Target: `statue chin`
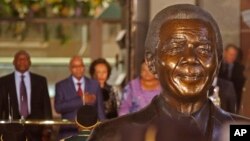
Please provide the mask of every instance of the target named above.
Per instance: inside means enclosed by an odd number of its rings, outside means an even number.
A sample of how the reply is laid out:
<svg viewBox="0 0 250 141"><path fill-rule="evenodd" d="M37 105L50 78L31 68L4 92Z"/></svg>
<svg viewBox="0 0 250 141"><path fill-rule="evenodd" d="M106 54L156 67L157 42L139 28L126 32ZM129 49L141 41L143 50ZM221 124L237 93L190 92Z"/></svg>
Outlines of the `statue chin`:
<svg viewBox="0 0 250 141"><path fill-rule="evenodd" d="M192 102L196 101L200 99L205 99L203 98L207 97L207 93L206 88L209 86L204 84L206 83L204 83L200 85L179 85L175 83L175 85L170 85L168 84L163 86L165 89L163 93L163 95L169 95L165 97L169 97L169 96L179 101L183 101Z"/></svg>
<svg viewBox="0 0 250 141"><path fill-rule="evenodd" d="M207 93L204 89L205 86L203 86L202 89L198 89L192 90L188 89L188 91L186 88L186 91L182 89L178 88L174 89L168 88L169 89L165 92L163 92L163 96L167 98L170 97L180 102L196 102L200 100L202 100L207 97Z"/></svg>

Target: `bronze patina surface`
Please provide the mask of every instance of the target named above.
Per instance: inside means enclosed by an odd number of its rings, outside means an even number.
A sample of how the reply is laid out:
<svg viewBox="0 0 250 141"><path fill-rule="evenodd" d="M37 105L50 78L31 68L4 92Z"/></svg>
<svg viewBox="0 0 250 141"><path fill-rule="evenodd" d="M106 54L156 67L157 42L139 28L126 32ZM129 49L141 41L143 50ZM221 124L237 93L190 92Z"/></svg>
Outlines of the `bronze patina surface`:
<svg viewBox="0 0 250 141"><path fill-rule="evenodd" d="M228 113L217 107L209 100L207 94L214 78L218 72L222 57L222 42L219 29L215 21L210 14L197 6L186 4L181 4L168 7L159 12L152 21L149 28L145 45L145 58L151 72L159 78L162 89L161 94L153 99L149 105L140 111L135 113L120 117L110 121L105 122L96 127L90 137L89 141L164 141L168 140L173 141L219 141L222 134L222 127L224 122L231 122L239 120L249 121L249 119Z"/></svg>

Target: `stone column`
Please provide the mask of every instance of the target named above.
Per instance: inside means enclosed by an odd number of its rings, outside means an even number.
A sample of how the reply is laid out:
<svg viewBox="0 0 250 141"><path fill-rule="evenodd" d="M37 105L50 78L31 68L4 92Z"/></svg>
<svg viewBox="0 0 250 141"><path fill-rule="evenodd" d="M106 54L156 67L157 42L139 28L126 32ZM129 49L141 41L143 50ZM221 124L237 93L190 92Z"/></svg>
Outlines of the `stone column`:
<svg viewBox="0 0 250 141"><path fill-rule="evenodd" d="M90 52L90 57L92 60L96 59L100 57L102 57L102 21L98 20L92 20L90 23L89 28L90 26L90 50L89 48Z"/></svg>
<svg viewBox="0 0 250 141"><path fill-rule="evenodd" d="M128 28L127 41L127 51L128 49L127 56L127 64L126 62L127 68L127 79L128 81L134 78L139 75L141 61L144 59L144 48L145 40L147 32L149 20L149 0L127 0L127 4L129 4L128 9L129 14L128 15L127 30Z"/></svg>

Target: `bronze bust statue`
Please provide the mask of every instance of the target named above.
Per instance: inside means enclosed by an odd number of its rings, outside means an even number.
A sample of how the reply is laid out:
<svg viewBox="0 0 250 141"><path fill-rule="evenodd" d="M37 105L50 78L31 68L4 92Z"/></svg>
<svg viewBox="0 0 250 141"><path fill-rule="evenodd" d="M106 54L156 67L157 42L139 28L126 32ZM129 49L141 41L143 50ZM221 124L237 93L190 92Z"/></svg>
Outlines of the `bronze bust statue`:
<svg viewBox="0 0 250 141"><path fill-rule="evenodd" d="M242 120L248 120L248 119L228 113L215 106L208 98L208 91L212 84L214 77L218 74L218 70L222 59L222 42L220 32L217 24L210 14L197 6L186 4L180 4L168 7L159 12L154 18L150 25L145 45L146 49L145 58L150 69L159 79L163 90L159 96L155 97L149 105L140 111L129 115L123 116L113 120L105 122L96 127L89 140L90 141L163 141L167 140L174 141L187 140L194 141L219 141L222 124L229 121Z"/></svg>

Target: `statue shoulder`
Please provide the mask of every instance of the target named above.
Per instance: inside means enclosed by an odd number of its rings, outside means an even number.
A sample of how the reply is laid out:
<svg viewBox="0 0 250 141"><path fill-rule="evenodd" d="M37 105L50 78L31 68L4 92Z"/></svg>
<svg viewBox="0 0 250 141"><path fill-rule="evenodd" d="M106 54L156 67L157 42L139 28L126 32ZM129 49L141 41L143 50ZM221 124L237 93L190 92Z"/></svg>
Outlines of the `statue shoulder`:
<svg viewBox="0 0 250 141"><path fill-rule="evenodd" d="M116 119L112 119L104 122L95 127L90 136L88 141L120 141L121 135L122 133L119 131L124 127L126 120L122 118L118 118Z"/></svg>
<svg viewBox="0 0 250 141"><path fill-rule="evenodd" d="M232 118L233 116L234 121L245 122L249 123L250 125L250 118L248 117L243 116L241 115L231 114Z"/></svg>

